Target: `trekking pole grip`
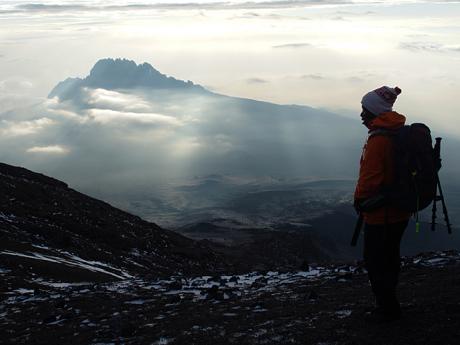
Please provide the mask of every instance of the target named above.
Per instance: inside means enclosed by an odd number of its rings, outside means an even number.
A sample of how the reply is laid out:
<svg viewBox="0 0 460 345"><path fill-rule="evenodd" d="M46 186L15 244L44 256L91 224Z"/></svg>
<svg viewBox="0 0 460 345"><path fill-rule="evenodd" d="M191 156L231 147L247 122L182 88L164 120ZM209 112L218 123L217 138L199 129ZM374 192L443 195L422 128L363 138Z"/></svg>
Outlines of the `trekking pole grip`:
<svg viewBox="0 0 460 345"><path fill-rule="evenodd" d="M440 158L441 143L442 138L440 137L436 137L435 140L435 144L434 149L438 158L439 156Z"/></svg>
<svg viewBox="0 0 460 345"><path fill-rule="evenodd" d="M439 171L442 165L441 160L442 162L441 155L441 142L442 138L440 137L436 137L435 140L435 144L433 149L434 153L434 157L437 171Z"/></svg>

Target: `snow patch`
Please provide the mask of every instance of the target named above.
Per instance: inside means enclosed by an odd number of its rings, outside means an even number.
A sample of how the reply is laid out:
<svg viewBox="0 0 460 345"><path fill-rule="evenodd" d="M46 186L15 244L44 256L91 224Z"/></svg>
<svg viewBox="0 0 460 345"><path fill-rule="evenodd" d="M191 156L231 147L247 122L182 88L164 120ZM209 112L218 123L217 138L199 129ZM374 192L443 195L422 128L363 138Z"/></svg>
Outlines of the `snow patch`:
<svg viewBox="0 0 460 345"><path fill-rule="evenodd" d="M136 299L138 300L133 300L124 302L125 304L142 305L146 303L148 303L156 300L150 299L145 300L143 299Z"/></svg>
<svg viewBox="0 0 460 345"><path fill-rule="evenodd" d="M72 254L63 252L63 254L67 254L68 258L65 258L51 255L47 255L36 252L28 252L28 254L15 252L7 250L5 251L1 251L0 254L23 257L36 260L40 260L55 263L62 264L73 267L77 267L85 269L93 272L97 272L110 275L119 279L134 278L131 275L119 269L113 267L107 264L96 261L91 261L85 260L79 257ZM111 272L103 268L106 268L116 271L118 273Z"/></svg>
<svg viewBox="0 0 460 345"><path fill-rule="evenodd" d="M19 293L20 294L29 294L34 293L34 290L27 289L21 288L17 289L12 291Z"/></svg>
<svg viewBox="0 0 460 345"><path fill-rule="evenodd" d="M433 258L435 259L430 259L425 261L427 264L437 266L437 265L441 265L446 263L450 260L446 258Z"/></svg>
<svg viewBox="0 0 460 345"><path fill-rule="evenodd" d="M0 212L0 219L4 220L11 223L12 221L13 223L16 217L15 215L11 214L9 214L9 215L2 212Z"/></svg>
<svg viewBox="0 0 460 345"><path fill-rule="evenodd" d="M33 281L41 285L57 288L66 288L82 286L86 286L93 285L93 283L87 282L70 283L64 282L58 282L60 283L54 282L49 282L43 281L40 279L35 279Z"/></svg>
<svg viewBox="0 0 460 345"><path fill-rule="evenodd" d="M352 310L338 310L340 311L336 311L335 314L338 318L342 319L343 318L349 317L352 313Z"/></svg>

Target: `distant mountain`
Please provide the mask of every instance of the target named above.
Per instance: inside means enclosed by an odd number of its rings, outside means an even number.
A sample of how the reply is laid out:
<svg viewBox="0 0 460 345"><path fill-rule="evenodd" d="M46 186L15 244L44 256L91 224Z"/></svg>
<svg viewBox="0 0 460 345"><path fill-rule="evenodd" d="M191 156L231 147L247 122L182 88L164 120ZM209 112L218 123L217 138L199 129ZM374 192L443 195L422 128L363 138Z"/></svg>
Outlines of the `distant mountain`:
<svg viewBox="0 0 460 345"><path fill-rule="evenodd" d="M138 217L119 210L101 201L94 199L69 188L65 183L25 169L0 163L0 236L1 240L0 257L1 266L18 267L26 268L32 276L40 272L41 276L68 281L121 279L137 275L161 276L167 274L215 272L224 265L221 258L204 245L163 229Z"/></svg>
<svg viewBox="0 0 460 345"><path fill-rule="evenodd" d="M79 78L69 78L59 83L53 89L48 96L50 98L57 96L62 100L68 99L74 97L79 88L85 87L109 89L109 90L118 89L129 89L142 87L156 89L174 89L200 91L206 91L203 87L196 85L190 81L183 81L164 75L147 63L137 65L134 61L123 59L114 59L108 58L99 60L92 68L89 75L83 79Z"/></svg>
<svg viewBox="0 0 460 345"><path fill-rule="evenodd" d="M59 165L59 169L50 170L49 166L36 167L54 176L62 176L90 192L96 188L92 185L82 186L92 180L102 190L113 190L125 185L132 186L133 180L146 185L156 184L156 179L189 179L194 176L217 174L263 178L267 176L284 177L350 178L356 174L361 148L367 131L358 121L319 109L306 106L277 104L251 99L226 96L209 91L198 85L166 76L147 63L140 64L124 59L104 59L97 61L86 78L70 78L61 82L50 92L49 97L57 97L57 102L53 104L53 112L75 115L55 118L53 128L57 131L62 123L62 128L59 132L62 141L73 147L72 156L62 157L65 162ZM110 175L127 177L125 181L119 180L107 187ZM116 164L107 161L109 157L116 157ZM117 166L116 171L109 170L111 166ZM101 181L96 181L97 176L102 176Z"/></svg>

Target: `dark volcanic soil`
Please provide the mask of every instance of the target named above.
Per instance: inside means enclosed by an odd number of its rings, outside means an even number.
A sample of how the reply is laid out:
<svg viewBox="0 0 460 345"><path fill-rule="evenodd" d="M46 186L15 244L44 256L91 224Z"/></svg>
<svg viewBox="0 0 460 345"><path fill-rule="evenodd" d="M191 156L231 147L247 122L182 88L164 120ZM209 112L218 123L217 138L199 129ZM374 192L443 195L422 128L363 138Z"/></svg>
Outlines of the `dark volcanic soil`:
<svg viewBox="0 0 460 345"><path fill-rule="evenodd" d="M359 266L310 267L309 271L284 273L276 272L259 272L238 276L195 277L177 276L164 280L150 281L137 278L109 283L95 283L65 284L35 279L29 274L17 275L8 268L1 268L0 305L0 343L5 344L318 344L458 344L460 333L460 255L455 252L430 254L405 260L400 287L400 294L404 315L400 321L387 324L373 324L365 321L364 316L372 302L366 275Z"/></svg>

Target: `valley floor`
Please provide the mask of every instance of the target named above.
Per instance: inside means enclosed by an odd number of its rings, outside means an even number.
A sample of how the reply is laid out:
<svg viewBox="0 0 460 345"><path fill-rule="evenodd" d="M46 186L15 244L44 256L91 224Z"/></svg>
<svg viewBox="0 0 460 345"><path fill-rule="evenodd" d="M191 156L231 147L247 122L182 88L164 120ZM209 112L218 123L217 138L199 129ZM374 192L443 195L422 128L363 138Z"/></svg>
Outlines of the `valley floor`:
<svg viewBox="0 0 460 345"><path fill-rule="evenodd" d="M89 283L82 282L66 283L16 275L11 267L0 267L0 343L5 344L312 344L320 345L365 344L458 344L460 332L460 255L456 251L426 254L405 259L400 284L400 294L404 315L400 321L387 324L372 324L364 320L365 313L372 304L372 298L365 271L359 266L315 266L301 272L256 272L234 276L174 277L154 281L138 278L112 282Z"/></svg>

